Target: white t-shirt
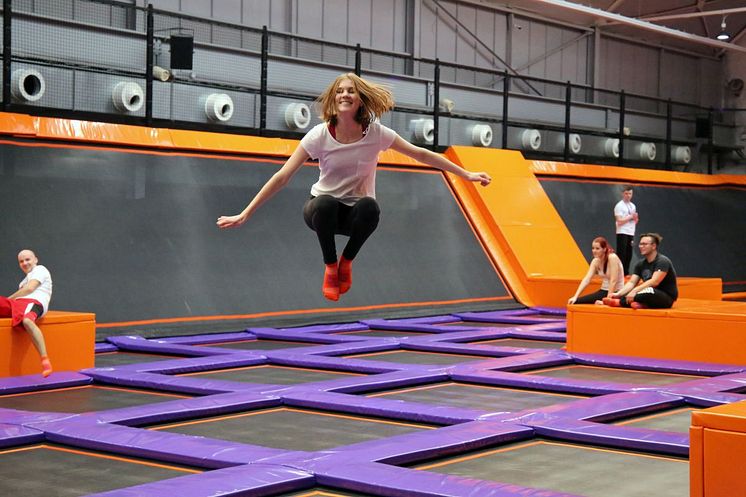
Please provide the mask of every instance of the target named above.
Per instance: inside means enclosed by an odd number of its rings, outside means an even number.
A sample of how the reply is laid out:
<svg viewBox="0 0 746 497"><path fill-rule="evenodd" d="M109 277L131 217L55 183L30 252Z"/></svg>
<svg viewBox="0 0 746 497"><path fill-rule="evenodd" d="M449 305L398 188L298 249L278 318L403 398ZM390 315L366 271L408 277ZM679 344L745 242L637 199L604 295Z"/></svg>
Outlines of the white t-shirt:
<svg viewBox="0 0 746 497"><path fill-rule="evenodd" d="M624 200L620 200L614 207L615 220L618 217L628 217L636 212L636 206L631 202L625 202ZM621 225L616 225L616 234L624 234L634 236L636 224L632 218L630 220Z"/></svg>
<svg viewBox="0 0 746 497"><path fill-rule="evenodd" d="M51 275L47 268L42 265L36 265L33 270L29 272L19 285L19 289L32 280L36 280L40 282L40 284L33 292L21 298L37 300L42 305L44 314L47 310L51 299L53 286Z"/></svg>
<svg viewBox="0 0 746 497"><path fill-rule="evenodd" d="M397 135L395 131L376 122L371 122L366 133L359 141L347 144L343 144L334 139L328 129L328 123L320 123L313 128L303 137L300 144L310 157L319 161L320 178L310 189L313 196L329 195L348 205L352 205L362 197L375 197L375 177L379 153L391 146Z"/></svg>

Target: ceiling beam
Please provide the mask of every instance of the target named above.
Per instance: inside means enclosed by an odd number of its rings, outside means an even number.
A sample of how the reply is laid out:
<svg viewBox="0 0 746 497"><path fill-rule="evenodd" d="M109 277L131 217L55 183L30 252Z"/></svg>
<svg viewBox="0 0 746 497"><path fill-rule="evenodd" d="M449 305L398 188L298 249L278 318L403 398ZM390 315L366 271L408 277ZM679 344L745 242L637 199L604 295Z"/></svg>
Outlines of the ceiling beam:
<svg viewBox="0 0 746 497"><path fill-rule="evenodd" d="M688 33L634 18L632 18L563 0L531 0L536 3L556 7L581 14L593 16L595 19L614 22L640 29L657 33L699 44L722 49L742 52L746 53L746 47L724 42L709 38Z"/></svg>
<svg viewBox="0 0 746 497"><path fill-rule="evenodd" d="M740 8L724 9L708 11L692 12L688 13L658 16L642 16L638 18L647 21L655 21L676 19L693 18L711 16L726 16L730 14L741 13L746 12L746 7L742 7Z"/></svg>

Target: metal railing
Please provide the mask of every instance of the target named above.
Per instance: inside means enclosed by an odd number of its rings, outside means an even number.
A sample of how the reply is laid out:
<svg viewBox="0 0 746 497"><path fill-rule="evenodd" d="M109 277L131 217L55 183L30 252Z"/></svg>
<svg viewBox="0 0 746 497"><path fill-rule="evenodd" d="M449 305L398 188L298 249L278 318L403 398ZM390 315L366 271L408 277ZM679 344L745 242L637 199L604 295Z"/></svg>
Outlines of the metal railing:
<svg viewBox="0 0 746 497"><path fill-rule="evenodd" d="M443 122L486 122L500 127L499 148L518 148L510 139L511 130L530 127L561 135L564 143L560 151L523 150L528 157L580 162L609 163L624 166L633 162L624 151L629 145L652 140L664 146L666 158L655 165L673 170L675 147L699 146L705 153L710 174L719 153L739 150L735 140L715 144L714 126L732 127L741 109L716 110L688 103L577 84L515 74L504 71L444 62L437 59L415 58L408 54L322 41L317 39L198 18L112 0L89 0L70 3L72 11L57 17L29 11L13 12L14 1L3 0L3 23L2 110L110 122L274 136L298 137L300 132L270 126L270 99L296 99L311 101L319 93L298 83L285 85L270 82L274 70L292 64L322 72L334 69L372 76L396 77L423 85L428 91L426 105L398 104L394 113L422 115L433 119L431 148L438 150L453 143L443 139ZM188 33L193 37L195 53L209 52L221 77L176 70L171 71L170 89L153 75L160 67L169 39L164 33ZM206 89L228 91L249 103L256 101L255 111L242 122L189 118L187 106L194 105L189 96ZM142 109L117 113L105 106L85 106L87 84L96 89L96 80L107 81L115 76L132 78L144 83ZM58 89L59 99L42 105L17 97L25 88L14 88L17 67L43 68L58 75L72 87ZM486 101L501 100L493 113L442 110L441 97L448 91L473 91ZM573 153L570 137L574 134L618 141L618 154ZM535 102L562 109L562 119L542 120L521 116L513 110ZM577 125L575 115L590 110L605 112L615 127ZM625 125L632 119L651 121L655 132L638 134ZM13 35L34 25L52 27L24 37ZM116 56L117 44L128 43L131 48L120 61ZM89 4L97 8L75 10L75 3ZM69 54L55 48L66 44L73 48ZM239 68L245 76L225 77ZM183 95L176 95L173 83L177 83ZM34 80L26 90L33 91Z"/></svg>

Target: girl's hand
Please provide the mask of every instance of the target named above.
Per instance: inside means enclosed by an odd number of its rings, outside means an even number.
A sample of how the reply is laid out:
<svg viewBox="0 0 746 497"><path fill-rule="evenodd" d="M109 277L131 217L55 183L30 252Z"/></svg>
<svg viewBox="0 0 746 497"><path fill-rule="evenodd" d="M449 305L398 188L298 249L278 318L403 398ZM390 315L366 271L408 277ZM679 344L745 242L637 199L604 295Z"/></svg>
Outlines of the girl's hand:
<svg viewBox="0 0 746 497"><path fill-rule="evenodd" d="M489 185L491 181L491 177L487 173L483 172L470 172L468 176L468 180L474 182L479 182L483 186Z"/></svg>
<svg viewBox="0 0 746 497"><path fill-rule="evenodd" d="M245 221L241 215L236 215L232 216L220 216L217 221L217 226L222 229L229 228L233 228L240 227Z"/></svg>

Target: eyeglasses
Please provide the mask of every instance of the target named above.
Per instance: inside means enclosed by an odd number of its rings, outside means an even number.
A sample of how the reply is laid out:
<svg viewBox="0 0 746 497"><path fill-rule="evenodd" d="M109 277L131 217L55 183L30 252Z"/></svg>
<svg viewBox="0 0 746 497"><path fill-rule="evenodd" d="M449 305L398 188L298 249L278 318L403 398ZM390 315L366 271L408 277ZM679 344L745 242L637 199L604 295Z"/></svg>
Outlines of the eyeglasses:
<svg viewBox="0 0 746 497"><path fill-rule="evenodd" d="M639 242L639 245L652 245L652 243L650 242Z"/></svg>

